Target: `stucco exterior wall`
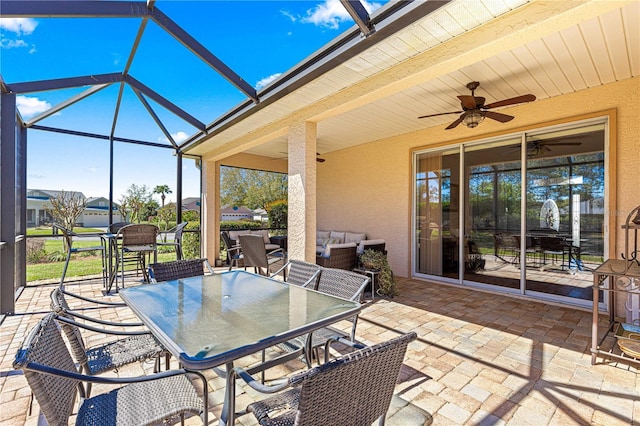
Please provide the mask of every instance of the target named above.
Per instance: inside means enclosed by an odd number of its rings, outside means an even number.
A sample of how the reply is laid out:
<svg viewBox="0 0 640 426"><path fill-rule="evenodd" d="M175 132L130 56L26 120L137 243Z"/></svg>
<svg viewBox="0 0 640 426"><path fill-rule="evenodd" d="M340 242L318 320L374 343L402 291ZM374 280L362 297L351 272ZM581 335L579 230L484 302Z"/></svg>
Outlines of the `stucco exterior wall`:
<svg viewBox="0 0 640 426"><path fill-rule="evenodd" d="M365 231L369 238L382 238L386 240L390 263L396 275L405 277L410 275L411 207L411 150L479 139L601 115L604 110L615 109L616 114L610 128L614 159L609 191L610 201L609 212L616 220L611 224L610 257L618 257L624 249L624 233L619 231L628 213L640 203L640 122L640 78L633 78L604 86L522 105L501 111L516 117L512 122L501 124L489 119L473 130L462 126L444 131L444 125L331 153L324 155L327 161L318 167L317 216L317 229Z"/></svg>

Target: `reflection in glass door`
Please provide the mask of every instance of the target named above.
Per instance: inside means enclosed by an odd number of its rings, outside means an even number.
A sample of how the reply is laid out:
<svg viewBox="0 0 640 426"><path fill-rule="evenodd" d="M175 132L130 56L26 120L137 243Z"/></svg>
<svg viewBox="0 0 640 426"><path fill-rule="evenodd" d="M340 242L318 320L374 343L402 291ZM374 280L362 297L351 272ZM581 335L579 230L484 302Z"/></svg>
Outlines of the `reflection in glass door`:
<svg viewBox="0 0 640 426"><path fill-rule="evenodd" d="M502 139L416 154L415 175L414 270L416 274L440 277L451 282L470 285L498 287L503 291L516 292L554 300L569 300L573 303L586 306L592 299L592 268L604 261L605 245L605 139L606 123L602 121L560 130L547 130L513 135Z"/></svg>
<svg viewBox="0 0 640 426"><path fill-rule="evenodd" d="M590 269L604 260L604 125L596 125L586 128L551 132L527 136L527 164L526 235L528 252L526 290L540 293L586 300L592 300L591 277Z"/></svg>
<svg viewBox="0 0 640 426"><path fill-rule="evenodd" d="M415 186L416 190L415 197L415 257L414 262L416 273L443 277L458 278L458 265L459 181L459 149L417 155L416 163Z"/></svg>
<svg viewBox="0 0 640 426"><path fill-rule="evenodd" d="M464 274L465 280L520 290L520 271L517 267L519 259L519 249L521 198L521 137L513 137L510 139L492 143L466 147L464 155L466 188L465 197L465 257Z"/></svg>

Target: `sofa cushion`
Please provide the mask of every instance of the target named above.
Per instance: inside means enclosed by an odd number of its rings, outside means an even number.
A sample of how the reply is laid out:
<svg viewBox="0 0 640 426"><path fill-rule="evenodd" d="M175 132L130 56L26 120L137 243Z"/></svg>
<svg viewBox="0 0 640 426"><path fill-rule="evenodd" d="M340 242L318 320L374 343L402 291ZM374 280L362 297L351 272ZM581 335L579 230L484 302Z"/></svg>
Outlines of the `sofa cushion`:
<svg viewBox="0 0 640 426"><path fill-rule="evenodd" d="M323 231L320 230L316 231L316 240L319 242L326 238L330 238L330 231ZM322 244L317 244L320 245Z"/></svg>
<svg viewBox="0 0 640 426"><path fill-rule="evenodd" d="M323 248L327 248L325 247L329 244L338 244L340 243L339 239L335 238L326 238L322 240L322 244L321 244Z"/></svg>
<svg viewBox="0 0 640 426"><path fill-rule="evenodd" d="M251 231L249 230L230 230L229 233L229 237L234 240L238 241L238 236L241 235L246 235L251 234Z"/></svg>
<svg viewBox="0 0 640 426"><path fill-rule="evenodd" d="M364 233L358 233L346 232L344 241L345 243L352 242L358 244L362 241L366 239L366 234Z"/></svg>
<svg viewBox="0 0 640 426"><path fill-rule="evenodd" d="M329 237L329 238L336 239L337 239L339 243L344 243L345 241L345 232L333 231L331 231Z"/></svg>
<svg viewBox="0 0 640 426"><path fill-rule="evenodd" d="M322 255L323 257L328 258L330 257L331 248L355 247L358 246L354 243L339 243L337 244L327 244Z"/></svg>

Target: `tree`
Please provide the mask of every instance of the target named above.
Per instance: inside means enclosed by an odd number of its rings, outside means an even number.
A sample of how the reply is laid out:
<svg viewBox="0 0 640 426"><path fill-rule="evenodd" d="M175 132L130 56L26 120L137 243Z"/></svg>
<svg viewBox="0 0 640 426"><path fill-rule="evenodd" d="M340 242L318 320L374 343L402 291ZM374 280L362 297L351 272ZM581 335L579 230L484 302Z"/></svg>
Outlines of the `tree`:
<svg viewBox="0 0 640 426"><path fill-rule="evenodd" d="M287 199L287 175L282 173L269 172L263 171L230 167L221 167L221 203L224 205L241 206L245 206L251 209L266 208L272 201Z"/></svg>
<svg viewBox="0 0 640 426"><path fill-rule="evenodd" d="M154 188L153 193L156 194L160 194L161 198L161 207L164 207L166 194L170 194L173 192L172 191L168 185L158 185Z"/></svg>
<svg viewBox="0 0 640 426"><path fill-rule="evenodd" d="M130 212L130 208L128 200L126 196L121 196L118 203L118 211L119 211L123 221L128 221L128 219Z"/></svg>
<svg viewBox="0 0 640 426"><path fill-rule="evenodd" d="M131 184L131 186L127 189L126 196L120 201L121 205L125 201L131 213L131 221L136 220L139 224L143 218L142 213L144 207L151 199L151 195L147 186L145 185L139 186L135 184Z"/></svg>
<svg viewBox="0 0 640 426"><path fill-rule="evenodd" d="M164 206L157 210L157 214L156 217L158 221L158 225L161 230L165 231L169 229L169 224L171 220L175 220L175 206L172 202L166 206Z"/></svg>
<svg viewBox="0 0 640 426"><path fill-rule="evenodd" d="M63 190L48 200L51 206L45 208L59 225L72 232L77 220L85 210L86 206L86 200L82 194L75 192L66 192ZM66 245L66 240L65 243L65 252L69 249Z"/></svg>

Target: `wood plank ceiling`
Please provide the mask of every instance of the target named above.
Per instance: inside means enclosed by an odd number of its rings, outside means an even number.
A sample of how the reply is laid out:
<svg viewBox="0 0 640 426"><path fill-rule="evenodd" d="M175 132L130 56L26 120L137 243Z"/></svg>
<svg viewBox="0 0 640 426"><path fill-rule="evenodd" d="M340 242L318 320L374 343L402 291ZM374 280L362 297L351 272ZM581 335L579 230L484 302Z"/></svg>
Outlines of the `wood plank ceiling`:
<svg viewBox="0 0 640 426"><path fill-rule="evenodd" d="M580 11L574 12L576 23L551 32L538 29L533 25L520 31L542 32L541 36L517 45L518 31L512 31L513 46L487 55L472 40L468 44L471 50L476 49L478 61L468 61L471 52L465 52L459 43L446 46L453 41L476 36L474 29L488 25L499 16L517 13L519 9L534 6L523 0L482 0L473 2L453 1L409 27L360 54L300 89L197 147L195 152L199 154L222 152L220 148L242 138L255 129L263 128L314 104L320 104L332 94L353 92L353 98L341 106L329 105L330 114L318 113L314 117L318 122L318 150L324 153L433 126L445 126L458 117L454 114L418 120L417 116L460 110L460 104L455 95L469 93L465 86L470 81L481 81L477 95L486 97L487 103L532 92L540 100L634 77L640 75L640 2L620 2L597 16L581 20ZM408 78L409 68L398 67L434 50L434 61L438 60L438 49L458 48L464 65L450 70L446 62L456 63L455 55L444 57L447 61L430 65L433 69L415 69L415 76ZM356 89L367 78L377 78L398 68L407 75L399 75L388 90L375 94L363 94ZM286 135L281 134L258 146L247 145L244 151L277 158L287 151ZM553 16L537 26L549 25Z"/></svg>

